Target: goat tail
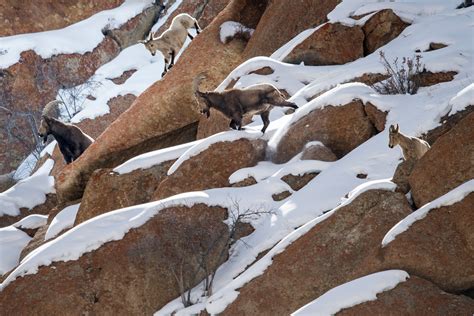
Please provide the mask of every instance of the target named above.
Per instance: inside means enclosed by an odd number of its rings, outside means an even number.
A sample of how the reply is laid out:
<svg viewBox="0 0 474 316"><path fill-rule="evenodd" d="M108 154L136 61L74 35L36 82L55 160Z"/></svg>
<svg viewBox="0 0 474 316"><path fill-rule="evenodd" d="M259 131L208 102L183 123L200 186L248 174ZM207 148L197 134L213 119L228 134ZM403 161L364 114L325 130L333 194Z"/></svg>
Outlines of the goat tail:
<svg viewBox="0 0 474 316"><path fill-rule="evenodd" d="M192 88L193 93L195 93L199 91L199 86L203 79L204 80L206 78L206 74L203 72L199 74L193 79Z"/></svg>

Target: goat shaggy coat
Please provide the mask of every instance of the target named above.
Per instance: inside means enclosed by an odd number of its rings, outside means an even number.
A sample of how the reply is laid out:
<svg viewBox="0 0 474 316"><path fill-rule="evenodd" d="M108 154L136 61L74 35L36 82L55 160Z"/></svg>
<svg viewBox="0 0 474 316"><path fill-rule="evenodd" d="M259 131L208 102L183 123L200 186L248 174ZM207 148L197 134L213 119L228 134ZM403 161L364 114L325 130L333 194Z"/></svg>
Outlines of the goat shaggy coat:
<svg viewBox="0 0 474 316"><path fill-rule="evenodd" d="M201 113L207 115L208 119L210 115L210 108L214 108L222 113L231 120L230 125L231 128L240 130L242 126L242 120L244 115L260 115L264 125L261 131L264 133L270 123L269 116L271 110L274 106L283 107L290 107L294 109L299 108L296 104L286 101L283 94L275 87L270 84L260 84L251 86L245 89L231 89L220 92L202 92L197 89L198 84L196 80L194 86L196 98L205 106L201 108ZM197 79L203 79L198 77Z"/></svg>
<svg viewBox="0 0 474 316"><path fill-rule="evenodd" d="M40 125L39 132L39 136L42 137L45 144L49 135L53 135L57 142L60 150L67 164L68 164L77 159L90 145L94 140L79 128L71 124L65 123L48 116L43 116Z"/></svg>

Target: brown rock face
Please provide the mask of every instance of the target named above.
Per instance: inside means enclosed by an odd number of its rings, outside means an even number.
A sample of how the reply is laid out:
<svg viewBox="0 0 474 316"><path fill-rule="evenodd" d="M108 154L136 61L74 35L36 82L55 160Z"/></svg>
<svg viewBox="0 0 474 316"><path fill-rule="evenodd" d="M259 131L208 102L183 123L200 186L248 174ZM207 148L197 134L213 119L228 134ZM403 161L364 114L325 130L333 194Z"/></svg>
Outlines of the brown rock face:
<svg viewBox="0 0 474 316"><path fill-rule="evenodd" d="M398 193L378 190L372 190L362 194L350 204L340 209L334 214L318 224L314 228L287 247L285 251L274 257L272 265L265 270L264 274L248 283L240 289L238 298L224 311L223 315L288 315L336 286L365 275L382 270L380 262L377 258L380 242L387 231L395 224L411 212L410 208L404 196Z"/></svg>
<svg viewBox="0 0 474 316"><path fill-rule="evenodd" d="M328 161L328 162L337 160L337 158L333 152L330 149L323 145L319 144L315 144L313 145L307 146L304 150L301 157L301 160L313 160Z"/></svg>
<svg viewBox="0 0 474 316"><path fill-rule="evenodd" d="M159 184L163 179L172 162L170 161L152 167L148 169L139 169L126 174L121 175L114 172L110 169L99 169L95 171L89 180L82 199L80 208L77 214L75 224L76 225L98 215L114 210L134 205L145 203L150 201L152 196Z"/></svg>
<svg viewBox="0 0 474 316"><path fill-rule="evenodd" d="M467 106L464 110L458 112L450 116L446 115L440 119L439 126L434 129L429 131L424 137L424 138L429 144L433 144L438 138L448 132L460 122L461 120L474 111L474 99L471 105Z"/></svg>
<svg viewBox="0 0 474 316"><path fill-rule="evenodd" d="M55 98L59 89L63 87L69 88L83 83L94 74L99 67L114 58L124 46L142 39L151 27L157 11L156 7L152 6L123 25L113 32L127 35L130 43L117 42L112 35L106 36L103 40L93 51L82 54L60 54L44 59L31 50L21 53L20 62L0 71L0 94L1 98L0 105L15 112L30 112L39 123L42 107L48 102ZM7 149L0 153L0 173L7 172L15 169L18 165L33 148L34 141L32 133L25 133L26 142L21 142L7 135L7 130L2 128L0 132L0 146ZM19 118L15 121L19 130L30 131L27 118ZM0 123L10 119L5 111L0 111Z"/></svg>
<svg viewBox="0 0 474 316"><path fill-rule="evenodd" d="M369 55L379 48L385 45L398 36L409 24L403 22L391 9L386 9L380 11L375 14L367 21L363 27L363 30L365 34L365 40L364 45L365 51L365 55Z"/></svg>
<svg viewBox="0 0 474 316"><path fill-rule="evenodd" d="M365 111L369 119L373 124L377 131L380 132L384 130L386 122L386 119L388 112L384 112L380 110L375 106L369 102L364 105L364 107Z"/></svg>
<svg viewBox="0 0 474 316"><path fill-rule="evenodd" d="M252 16L256 13L251 9L260 2L250 1L239 1L233 0L201 34L197 36L182 55L177 63L166 76L140 95L128 111L123 113L88 149L78 160L67 166L57 178L56 187L58 194L65 200L72 200L81 196L88 178L95 169L113 166L133 156L147 151L185 142L195 139L196 134L189 133L186 137L176 137L182 134L179 129L190 127L194 128L199 116L192 91L192 82L196 75L202 72L207 72L206 84L211 86L219 82L234 68L241 62L241 53L244 49L242 41L233 41L226 45L221 44L218 37L220 24L227 20L242 21L247 17L246 12ZM220 56L211 61L209 56Z"/></svg>
<svg viewBox="0 0 474 316"><path fill-rule="evenodd" d="M0 310L7 315L21 314L76 315L87 313L92 314L137 315L151 314L179 295L171 269L179 269L180 263L185 259L184 273L185 287L193 286L204 277L202 270L195 270L194 264L199 253L192 249L228 231L228 227L222 222L226 216L226 210L219 208L210 208L204 205L196 205L191 208L174 207L163 210L139 228L130 230L122 240L105 243L97 250L85 254L77 260L65 262L56 262L47 267L40 267L38 273L20 278L7 286L0 297ZM211 252L209 264L212 268L218 264L216 252ZM23 300L13 299L20 296Z"/></svg>
<svg viewBox="0 0 474 316"><path fill-rule="evenodd" d="M232 173L242 168L255 166L260 161L264 159L265 155L266 143L262 140L255 140L241 139L233 142L222 142L211 145L209 148L184 162L180 166L176 171L165 179L159 186L154 195L154 199L157 200L180 193L222 187L230 186L228 179Z"/></svg>
<svg viewBox="0 0 474 316"><path fill-rule="evenodd" d="M230 0L183 0L177 9L173 11L166 23L157 30L156 34L160 34L168 28L171 24L172 19L177 15L183 13L187 13L189 14L198 20L199 25L202 29L206 28L219 13L229 4ZM177 0L172 0L167 2L165 11L169 10L169 9Z"/></svg>
<svg viewBox="0 0 474 316"><path fill-rule="evenodd" d="M86 133L91 137L96 138L116 119L124 112L126 111L135 100L137 96L130 94L122 95L113 98L108 101L107 104L109 106L110 112L94 119L85 119L77 124L76 125L82 129Z"/></svg>
<svg viewBox="0 0 474 316"><path fill-rule="evenodd" d="M460 296L446 293L438 288L430 282L415 276L411 276L408 280L397 285L394 289L377 294L377 300L362 303L347 309L344 309L336 314L341 316L360 315L437 315L441 316L446 315L471 315L474 311L474 300L464 296Z"/></svg>
<svg viewBox="0 0 474 316"><path fill-rule="evenodd" d="M450 131L443 135L434 143L429 151L419 160L409 178L409 183L412 189L412 194L415 204L419 207L445 194L451 190L465 182L474 178L474 141L474 112L463 119Z"/></svg>
<svg viewBox="0 0 474 316"><path fill-rule="evenodd" d="M302 62L306 65L311 65L315 66L322 65L338 65L348 63L364 56L364 49L363 45L364 39L364 34L361 28L357 26L353 27L345 26L339 23L332 24L328 23L316 31L301 43L295 47L292 51L284 60L284 62L298 64Z"/></svg>
<svg viewBox="0 0 474 316"><path fill-rule="evenodd" d="M262 17L259 22L255 31L250 40L245 52L245 58L257 56L268 56L295 36L301 32L307 29L321 24L327 20L326 15L332 11L339 2L338 0L329 0L315 1L309 0L297 1L275 0L269 2Z"/></svg>
<svg viewBox="0 0 474 316"><path fill-rule="evenodd" d="M474 232L471 227L474 220L474 193L471 193L461 201L452 205L431 210L426 217L414 223L409 229L398 236L384 248L383 256L387 265L394 268L401 267L408 272L429 280L445 291L458 293L474 287Z"/></svg>
<svg viewBox="0 0 474 316"><path fill-rule="evenodd" d="M311 141L320 141L326 146L331 149L338 158L343 156L355 148L375 134L375 129L366 114L362 102L357 100L343 106L327 106L322 109L318 109L313 111L292 125L279 142L274 159L275 162L280 163L286 162L303 149L304 145Z"/></svg>
<svg viewBox="0 0 474 316"><path fill-rule="evenodd" d="M297 176L290 174L286 175L283 177L281 179L290 186L293 190L297 191L307 185L310 181L316 177L318 173L307 173L301 176Z"/></svg>
<svg viewBox="0 0 474 316"><path fill-rule="evenodd" d="M25 33L39 32L62 28L85 19L103 10L111 9L120 5L125 1L121 0L66 0L58 1L50 0L37 2L35 1L27 1L5 0L0 3L0 36L7 36Z"/></svg>
<svg viewBox="0 0 474 316"><path fill-rule="evenodd" d="M441 83L446 82L452 81L457 73L457 72L453 71L445 72L438 72L436 73L425 71L418 74L417 79L418 80L421 87L425 87L430 86Z"/></svg>
<svg viewBox="0 0 474 316"><path fill-rule="evenodd" d="M211 113L209 118L203 115L200 117L197 135L197 139L202 139L211 136L220 132L226 131L230 129L230 119L224 115L220 112L212 108L211 107L210 113ZM243 125L246 125L252 122L252 116L245 115L243 119Z"/></svg>
<svg viewBox="0 0 474 316"><path fill-rule="evenodd" d="M396 170L395 171L392 181L396 184L397 184L397 192L400 192L405 194L409 192L410 190L409 181L408 183L408 178L412 171L416 163L416 161L410 160L405 161L405 160L398 165Z"/></svg>

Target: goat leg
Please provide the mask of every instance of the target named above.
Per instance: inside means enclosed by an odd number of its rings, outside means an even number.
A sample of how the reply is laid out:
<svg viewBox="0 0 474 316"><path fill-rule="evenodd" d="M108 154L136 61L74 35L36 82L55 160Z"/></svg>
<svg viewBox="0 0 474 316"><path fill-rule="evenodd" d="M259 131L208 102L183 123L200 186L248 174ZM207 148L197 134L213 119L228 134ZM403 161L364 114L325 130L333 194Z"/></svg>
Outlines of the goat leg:
<svg viewBox="0 0 474 316"><path fill-rule="evenodd" d="M196 30L197 34L200 34L200 28L198 24L197 23L196 21L194 24L194 26Z"/></svg>
<svg viewBox="0 0 474 316"><path fill-rule="evenodd" d="M261 130L263 134L264 134L266 130L270 123L269 116L270 112L268 111L266 111L260 114L260 115L263 122L263 126L262 130Z"/></svg>
<svg viewBox="0 0 474 316"><path fill-rule="evenodd" d="M173 51L172 50L170 54L171 58L171 62L169 66L168 65L168 70L172 68L174 66L175 52Z"/></svg>
<svg viewBox="0 0 474 316"><path fill-rule="evenodd" d="M190 34L189 33L187 34L190 39L192 40L195 38Z"/></svg>

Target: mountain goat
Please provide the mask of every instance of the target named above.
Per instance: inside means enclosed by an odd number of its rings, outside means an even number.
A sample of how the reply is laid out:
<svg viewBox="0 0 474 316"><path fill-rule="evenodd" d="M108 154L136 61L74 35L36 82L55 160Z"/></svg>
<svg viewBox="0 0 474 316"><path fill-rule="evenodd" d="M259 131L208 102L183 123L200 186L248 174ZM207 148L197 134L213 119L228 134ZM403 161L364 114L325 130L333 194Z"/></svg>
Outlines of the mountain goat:
<svg viewBox="0 0 474 316"><path fill-rule="evenodd" d="M46 105L42 113L42 117L38 131L38 135L42 138L44 143L46 143L49 134L53 135L57 142L60 150L67 164L68 164L77 159L89 146L94 140L80 129L72 124L64 123L48 115L54 106L57 106L58 101L52 101Z"/></svg>
<svg viewBox="0 0 474 316"><path fill-rule="evenodd" d="M172 22L169 28L162 33L158 38L154 38L154 34L151 32L145 40L141 41L154 57L157 50L163 54L165 62L164 70L162 75L163 77L174 64L175 57L183 46L187 36L189 36L192 41L193 37L186 30L194 26L196 30L197 34L199 34L201 30L196 19L185 13L182 13L173 18Z"/></svg>
<svg viewBox="0 0 474 316"><path fill-rule="evenodd" d="M261 131L264 133L270 123L269 116L271 110L274 106L283 107L290 107L294 109L299 108L296 104L286 101L282 93L277 88L270 84L259 84L251 86L245 89L230 89L220 92L215 92L211 91L203 92L199 91L199 87L200 81L206 77L202 74L196 77L193 82L193 91L198 103L202 105L200 112L209 118L210 114L210 108L214 108L222 113L231 120L230 125L231 128L241 130L243 115L260 115L264 125Z"/></svg>
<svg viewBox="0 0 474 316"><path fill-rule="evenodd" d="M389 129L389 147L392 148L397 145L400 145L404 157L406 161L415 161L421 158L430 148L430 146L427 142L415 137L410 137L403 134L399 131L399 126L398 124L395 126L391 125Z"/></svg>

